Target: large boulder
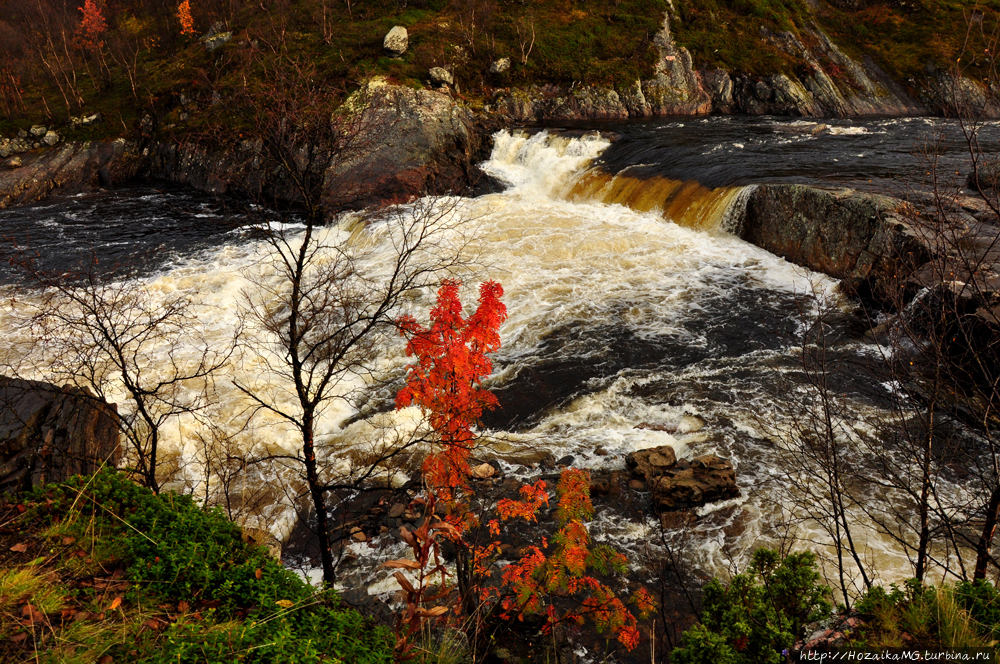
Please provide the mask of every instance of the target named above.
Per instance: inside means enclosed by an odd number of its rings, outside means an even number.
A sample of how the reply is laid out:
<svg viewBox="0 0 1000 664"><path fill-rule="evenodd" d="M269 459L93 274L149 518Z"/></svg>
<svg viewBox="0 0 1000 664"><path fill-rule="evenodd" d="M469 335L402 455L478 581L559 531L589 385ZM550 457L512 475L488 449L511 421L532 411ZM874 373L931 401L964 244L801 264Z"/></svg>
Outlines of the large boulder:
<svg viewBox="0 0 1000 664"><path fill-rule="evenodd" d="M637 478L641 478L648 483L662 476L676 465L677 461L674 449L670 446L664 445L631 453L626 456L626 465Z"/></svg>
<svg viewBox="0 0 1000 664"><path fill-rule="evenodd" d="M741 238L797 264L843 280L842 287L847 293L869 292L877 296L893 287L892 281L901 271L924 263L930 254L921 236L907 220L906 203L889 197L863 193L849 189L827 190L801 185L759 185L749 194L741 221L731 230Z"/></svg>
<svg viewBox="0 0 1000 664"><path fill-rule="evenodd" d="M23 491L45 483L61 481L73 475L93 473L103 465L116 466L120 457L118 417L116 407L83 390L69 386L59 387L47 383L0 377L0 492Z"/></svg>
<svg viewBox="0 0 1000 664"><path fill-rule="evenodd" d="M396 25L385 36L383 42L383 47L386 52L393 57L399 57L403 55L408 47L408 33L405 27Z"/></svg>
<svg viewBox="0 0 1000 664"><path fill-rule="evenodd" d="M682 462L650 484L655 509L660 512L697 507L704 504L738 496L739 491L736 485L735 474L731 462L713 455L704 455L691 460L690 464Z"/></svg>
<svg viewBox="0 0 1000 664"><path fill-rule="evenodd" d="M54 193L67 194L83 193L105 186L126 181L138 175L145 161L144 156L137 145L119 139L114 141L78 143L68 143L57 149L22 154L20 168L13 171L0 171L0 210L15 205L29 204L43 199Z"/></svg>
<svg viewBox="0 0 1000 664"><path fill-rule="evenodd" d="M652 493L654 508L659 512L664 512L690 508L719 500L737 496L739 492L736 485L735 472L731 463L714 455L703 455L688 461L677 461L673 448L669 446L661 446L630 453L626 458L626 463L635 479L641 481Z"/></svg>

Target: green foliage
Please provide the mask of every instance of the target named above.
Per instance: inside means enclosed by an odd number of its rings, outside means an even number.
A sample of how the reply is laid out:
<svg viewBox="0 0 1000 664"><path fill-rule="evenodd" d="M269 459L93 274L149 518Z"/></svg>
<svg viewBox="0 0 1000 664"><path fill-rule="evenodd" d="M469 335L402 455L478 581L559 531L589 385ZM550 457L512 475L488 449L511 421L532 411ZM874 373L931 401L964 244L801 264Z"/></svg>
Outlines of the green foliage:
<svg viewBox="0 0 1000 664"><path fill-rule="evenodd" d="M782 560L777 552L767 549L760 549L753 554L749 570L734 577L727 587L714 579L704 586L702 622L684 633L681 646L674 651L670 661L682 664L700 664L709 662L777 664L785 660L780 651L791 647L803 624L827 617L832 607L827 598L829 591L819 584L815 555L810 552L792 553Z"/></svg>
<svg viewBox="0 0 1000 664"><path fill-rule="evenodd" d="M24 517L39 524L54 523L47 536L74 535L80 542L91 536L96 558L124 563L131 586L121 607L133 611L169 600L199 609L196 617L185 610L161 632L138 628L144 618L137 618L137 628L95 629L80 643L85 652L109 653L116 660L159 664L191 662L354 662L364 664L392 662L392 638L386 630L374 626L357 612L341 605L334 592L319 592L268 555L265 549L243 542L239 528L216 510L203 511L189 496L156 495L113 471L103 471L92 477L77 477L64 484L47 486L26 497L32 508Z"/></svg>
<svg viewBox="0 0 1000 664"><path fill-rule="evenodd" d="M887 592L883 587L874 587L857 602L855 608L865 617L866 627L854 637L855 645L873 648L898 647L914 643L927 648L980 648L995 645L1000 629L1000 594L995 587L984 581L960 582L952 586L933 587L910 578L900 588L892 584Z"/></svg>

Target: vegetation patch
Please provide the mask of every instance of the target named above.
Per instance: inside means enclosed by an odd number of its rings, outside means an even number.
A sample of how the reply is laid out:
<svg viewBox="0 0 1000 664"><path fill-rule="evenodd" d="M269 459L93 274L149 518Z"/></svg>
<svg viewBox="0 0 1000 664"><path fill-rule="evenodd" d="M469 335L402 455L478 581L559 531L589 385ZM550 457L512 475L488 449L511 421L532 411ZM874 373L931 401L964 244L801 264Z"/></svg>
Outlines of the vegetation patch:
<svg viewBox="0 0 1000 664"><path fill-rule="evenodd" d="M0 658L6 662L304 662L346 662L371 663L392 661L392 635L341 603L333 591L318 591L293 572L284 568L262 548L244 542L239 528L216 510L202 511L189 496L155 495L111 470L89 477L79 477L0 504L3 527L0 540Z"/></svg>

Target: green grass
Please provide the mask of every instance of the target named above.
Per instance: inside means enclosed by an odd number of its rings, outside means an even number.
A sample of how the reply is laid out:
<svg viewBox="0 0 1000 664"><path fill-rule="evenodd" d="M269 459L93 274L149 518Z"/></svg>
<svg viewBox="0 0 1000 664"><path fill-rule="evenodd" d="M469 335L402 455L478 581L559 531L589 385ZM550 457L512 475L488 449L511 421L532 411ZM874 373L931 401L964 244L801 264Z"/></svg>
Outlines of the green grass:
<svg viewBox="0 0 1000 664"><path fill-rule="evenodd" d="M113 472L106 471L89 478L79 478L35 492L22 502L0 505L8 525L0 559L0 660L7 662L93 662L106 655L118 661L164 664L171 662L355 662L363 664L392 662L392 636L340 602L335 593L317 591L258 547L243 542L239 528L217 511L203 511L187 496L155 495Z"/></svg>

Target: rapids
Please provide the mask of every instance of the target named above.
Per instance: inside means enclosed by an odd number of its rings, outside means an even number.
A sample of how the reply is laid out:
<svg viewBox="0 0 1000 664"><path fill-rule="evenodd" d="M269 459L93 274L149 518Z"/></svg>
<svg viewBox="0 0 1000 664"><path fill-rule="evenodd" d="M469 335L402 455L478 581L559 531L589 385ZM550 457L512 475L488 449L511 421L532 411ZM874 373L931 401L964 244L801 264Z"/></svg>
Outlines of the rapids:
<svg viewBox="0 0 1000 664"><path fill-rule="evenodd" d="M849 310L829 277L802 269L725 233L728 216L739 202L746 171L759 166L760 181L811 179L802 170L802 144L819 151L820 140L871 140L890 120L867 125L826 128L824 136L796 122L778 122L745 138L692 148L679 123L631 128L642 140L613 142L599 133L500 131L484 170L503 184L502 192L452 202L473 242L468 251L483 257L481 269L466 275L464 301L471 303L477 279L501 281L510 317L501 329L503 344L491 382L503 406L484 421L499 437L496 453L505 455L521 445L574 458L575 466L603 470L624 469L625 453L669 443L681 459L712 452L734 460L741 498L699 509L698 523L674 533L689 563L703 574L723 574L758 546L778 542L788 489L781 476L786 463L770 436L799 396L782 377L795 373L800 318L822 306ZM236 330L240 303L255 282L265 279L267 248L239 228L213 200L193 193L144 185L137 189L60 201L0 213L5 233L42 251L47 267L62 269L89 242L106 260L144 254L142 286L151 300L184 293L193 302L200 338L224 347ZM178 472L174 486L201 495L204 489L198 438L205 425L184 416L165 430L168 463ZM214 380L212 421L238 430L239 416L253 406L233 383L267 378L263 364L233 362ZM594 536L629 552L635 561L650 543L656 521L603 506L594 522ZM24 363L29 374L45 379L45 352L16 325L17 316L34 305L29 295L0 309L0 329L8 341L7 358ZM342 404L323 413L318 441L339 453L360 443L373 424ZM235 444L295 452L291 430L273 418L257 417L253 427L236 435ZM907 576L910 564L869 529L861 529L864 551L888 581ZM282 486L288 480L276 474L259 478L268 485L272 503L259 523L283 537L295 521ZM861 374L841 391L860 413L878 408L880 387ZM846 315L835 320L836 353L860 360L872 351L852 329ZM378 372L398 380L407 362L399 339L378 358ZM381 269L378 248L389 241L377 225L362 232L375 249L366 265L376 276ZM795 534L821 552L829 551L824 533L806 524L796 524ZM790 146L783 174L758 160L778 143ZM347 218L322 232L334 241L358 241L358 232ZM375 415L405 427L416 426L417 412L412 409ZM410 311L424 321L434 296L429 289L411 303ZM368 568L359 576L376 591L388 591L384 573ZM716 154L746 154L735 161L741 174L716 169ZM853 154L901 154L901 148L879 148L875 142ZM341 389L364 388L365 377L353 376ZM177 350L180 361L197 355L195 345ZM373 564L377 556L367 546L354 547ZM508 473L527 477L522 467L505 463ZM729 119L704 121L713 131ZM695 149L703 155L699 167L691 167ZM813 175L828 181L827 163ZM687 147L671 153L669 147L682 139ZM13 281L11 273L0 273L0 283Z"/></svg>

